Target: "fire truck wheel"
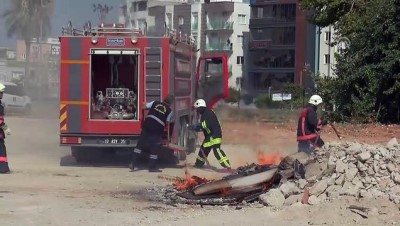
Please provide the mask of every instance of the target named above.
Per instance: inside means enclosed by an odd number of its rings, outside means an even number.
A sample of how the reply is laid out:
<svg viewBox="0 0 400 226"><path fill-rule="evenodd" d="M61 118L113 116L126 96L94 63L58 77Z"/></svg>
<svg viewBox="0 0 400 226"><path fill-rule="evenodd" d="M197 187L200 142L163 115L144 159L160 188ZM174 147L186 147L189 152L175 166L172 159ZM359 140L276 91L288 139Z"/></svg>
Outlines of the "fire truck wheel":
<svg viewBox="0 0 400 226"><path fill-rule="evenodd" d="M71 147L71 155L75 158L76 162L80 163L85 162L87 162L91 160L91 155L89 155L90 152L84 150L84 148L80 147Z"/></svg>

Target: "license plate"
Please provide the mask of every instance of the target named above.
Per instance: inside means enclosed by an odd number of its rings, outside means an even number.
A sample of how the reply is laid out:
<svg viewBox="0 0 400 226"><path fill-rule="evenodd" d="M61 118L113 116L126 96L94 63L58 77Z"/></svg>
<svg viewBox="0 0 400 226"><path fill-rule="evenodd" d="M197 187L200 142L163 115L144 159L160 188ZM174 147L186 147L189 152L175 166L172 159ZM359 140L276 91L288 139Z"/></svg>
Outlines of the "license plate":
<svg viewBox="0 0 400 226"><path fill-rule="evenodd" d="M100 141L102 142L100 143L105 144L111 144L109 145L118 144L128 144L128 140L127 139L117 138L106 138Z"/></svg>

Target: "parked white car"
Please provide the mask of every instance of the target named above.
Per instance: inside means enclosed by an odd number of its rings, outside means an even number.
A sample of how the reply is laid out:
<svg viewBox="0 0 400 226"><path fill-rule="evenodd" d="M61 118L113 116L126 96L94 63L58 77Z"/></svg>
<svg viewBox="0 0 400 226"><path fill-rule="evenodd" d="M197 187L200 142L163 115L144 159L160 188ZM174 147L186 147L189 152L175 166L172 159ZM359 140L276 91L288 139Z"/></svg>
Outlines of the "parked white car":
<svg viewBox="0 0 400 226"><path fill-rule="evenodd" d="M0 82L6 86L3 96L2 101L6 111L16 112L20 112L29 113L31 110L31 98L26 95L24 91L23 87L17 85L17 84L10 82Z"/></svg>

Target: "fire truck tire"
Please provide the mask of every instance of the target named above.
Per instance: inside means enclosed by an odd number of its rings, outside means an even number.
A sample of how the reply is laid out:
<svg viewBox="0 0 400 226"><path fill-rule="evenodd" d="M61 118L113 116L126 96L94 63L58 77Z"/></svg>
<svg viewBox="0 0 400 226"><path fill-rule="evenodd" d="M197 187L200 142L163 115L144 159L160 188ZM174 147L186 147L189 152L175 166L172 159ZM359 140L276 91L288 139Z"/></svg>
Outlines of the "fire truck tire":
<svg viewBox="0 0 400 226"><path fill-rule="evenodd" d="M91 155L90 157L89 152L84 150L84 148L80 147L71 147L71 155L75 158L76 162L81 163L83 162L87 162L91 160Z"/></svg>

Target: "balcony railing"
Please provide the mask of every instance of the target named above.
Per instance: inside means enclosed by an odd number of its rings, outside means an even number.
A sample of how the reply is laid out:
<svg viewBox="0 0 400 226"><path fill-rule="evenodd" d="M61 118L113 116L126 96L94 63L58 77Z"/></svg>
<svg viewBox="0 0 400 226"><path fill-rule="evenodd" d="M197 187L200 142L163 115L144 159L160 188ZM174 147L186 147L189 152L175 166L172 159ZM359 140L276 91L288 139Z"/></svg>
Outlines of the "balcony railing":
<svg viewBox="0 0 400 226"><path fill-rule="evenodd" d="M233 28L233 22L219 21L210 21L212 22L208 22L207 29L210 30L232 30Z"/></svg>
<svg viewBox="0 0 400 226"><path fill-rule="evenodd" d="M210 43L206 45L206 51L232 51L232 45L227 43Z"/></svg>

